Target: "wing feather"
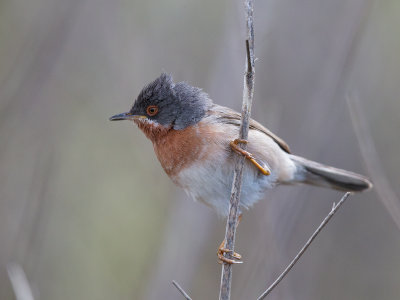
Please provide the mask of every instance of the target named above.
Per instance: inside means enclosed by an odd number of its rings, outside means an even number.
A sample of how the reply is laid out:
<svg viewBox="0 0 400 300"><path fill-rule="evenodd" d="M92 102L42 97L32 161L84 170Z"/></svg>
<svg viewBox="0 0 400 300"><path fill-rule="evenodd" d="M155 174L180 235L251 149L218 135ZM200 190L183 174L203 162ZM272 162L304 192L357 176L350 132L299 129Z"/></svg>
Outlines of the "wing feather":
<svg viewBox="0 0 400 300"><path fill-rule="evenodd" d="M229 124L240 126L241 118L241 114L229 108L214 104L209 110L209 114L214 115L218 120L223 122ZM279 146L283 150L288 153L290 153L290 149L287 143L258 122L252 119L250 121L250 130L257 130L265 134L274 140Z"/></svg>

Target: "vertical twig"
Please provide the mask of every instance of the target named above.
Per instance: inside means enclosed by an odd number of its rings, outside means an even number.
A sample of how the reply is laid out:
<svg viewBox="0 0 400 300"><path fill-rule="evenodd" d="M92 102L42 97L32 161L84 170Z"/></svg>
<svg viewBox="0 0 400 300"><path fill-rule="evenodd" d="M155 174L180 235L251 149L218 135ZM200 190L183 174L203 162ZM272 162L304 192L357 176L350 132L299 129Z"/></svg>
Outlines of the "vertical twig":
<svg viewBox="0 0 400 300"><path fill-rule="evenodd" d="M241 125L239 131L239 139L247 140L248 136L250 115L254 89L254 40L253 17L253 0L246 0L245 3L247 29L246 50L247 56L246 65L247 65L244 77L244 84ZM239 202L241 189L242 175L245 157L237 155L236 157L236 161L230 201L229 215L227 220L225 238L226 241L225 248L233 251L234 249L236 226L238 219ZM220 291L219 300L229 300L230 296L232 276L232 264L223 263L222 269ZM247 148L245 144L240 144L243 149Z"/></svg>
<svg viewBox="0 0 400 300"><path fill-rule="evenodd" d="M331 210L319 226L298 253L295 257L286 268L272 284L268 288L257 300L261 300L265 298L280 282L289 272L308 248L319 233L326 225L333 216L337 211L342 204L343 204L350 194L348 191L341 199L337 204L334 203Z"/></svg>

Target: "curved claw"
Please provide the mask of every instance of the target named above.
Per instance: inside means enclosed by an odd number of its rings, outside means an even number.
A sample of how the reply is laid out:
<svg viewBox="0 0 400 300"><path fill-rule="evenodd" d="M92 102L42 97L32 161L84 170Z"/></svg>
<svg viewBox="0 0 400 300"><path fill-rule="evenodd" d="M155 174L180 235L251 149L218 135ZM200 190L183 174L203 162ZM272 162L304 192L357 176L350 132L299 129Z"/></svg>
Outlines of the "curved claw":
<svg viewBox="0 0 400 300"><path fill-rule="evenodd" d="M219 258L218 263L223 264L221 263L236 264L240 264L244 262L242 260L241 262L242 256L241 255L231 250L224 247L225 241L225 239L220 245L217 252L218 260ZM231 253L231 255L234 259L227 258L223 255L226 253Z"/></svg>
<svg viewBox="0 0 400 300"><path fill-rule="evenodd" d="M237 146L240 142L241 143L247 144L249 142L246 140L240 139L236 139L230 142L230 144L231 148L237 153L242 155L246 158L250 160L260 171L262 174L267 176L271 173L267 165L261 161L257 161L257 158L247 151L244 150Z"/></svg>

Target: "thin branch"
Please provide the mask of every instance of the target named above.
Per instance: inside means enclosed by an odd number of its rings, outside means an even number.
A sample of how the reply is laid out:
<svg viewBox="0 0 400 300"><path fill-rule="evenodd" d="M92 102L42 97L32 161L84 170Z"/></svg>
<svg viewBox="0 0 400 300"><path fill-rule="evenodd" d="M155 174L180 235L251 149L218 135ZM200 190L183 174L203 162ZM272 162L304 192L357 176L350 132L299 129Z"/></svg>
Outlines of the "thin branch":
<svg viewBox="0 0 400 300"><path fill-rule="evenodd" d="M172 283L185 298L187 300L193 300L190 297L178 283L174 280L173 279Z"/></svg>
<svg viewBox="0 0 400 300"><path fill-rule="evenodd" d="M250 44L248 39L246 39L246 48L247 64L247 73L253 73L252 69L253 67L253 65L251 59L250 48Z"/></svg>
<svg viewBox="0 0 400 300"><path fill-rule="evenodd" d="M268 288L257 300L261 300L265 298L280 282L288 273L293 267L304 253L319 233L327 224L340 207L345 201L351 193L347 192L341 199L337 204L334 203L330 212L325 218L309 239L291 262L275 281L271 284Z"/></svg>
<svg viewBox="0 0 400 300"><path fill-rule="evenodd" d="M247 54L246 67L246 71L244 77L244 83L241 125L239 131L239 139L247 140L248 136L250 115L254 89L254 40L253 17L253 4L252 0L246 0L245 3L246 17L247 31L246 50ZM227 220L225 238L226 241L225 248L232 250L232 252L225 254L229 256L234 251L236 229L238 220L239 204L244 163L245 158L241 155L236 156L236 161L229 208L229 215ZM219 300L229 300L230 296L232 276L232 264L223 263L222 269L220 291ZM239 145L242 149L246 149L246 144L241 144Z"/></svg>
<svg viewBox="0 0 400 300"><path fill-rule="evenodd" d="M7 270L10 281L13 288L14 293L16 300L34 300L34 297L32 291L25 273L20 265L15 263L9 263L7 266Z"/></svg>

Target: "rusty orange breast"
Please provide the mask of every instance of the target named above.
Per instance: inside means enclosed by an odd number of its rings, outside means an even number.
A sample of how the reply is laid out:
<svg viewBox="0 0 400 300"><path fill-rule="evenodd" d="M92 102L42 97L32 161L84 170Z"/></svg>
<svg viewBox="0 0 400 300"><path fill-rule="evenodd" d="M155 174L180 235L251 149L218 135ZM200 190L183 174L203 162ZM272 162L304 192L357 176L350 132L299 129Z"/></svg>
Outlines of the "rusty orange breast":
<svg viewBox="0 0 400 300"><path fill-rule="evenodd" d="M205 125L200 123L186 128L182 130L175 130L172 128L167 128L157 124L138 121L140 122L136 122L139 127L153 143L155 152L165 172L173 179L177 173L199 159L204 159L207 154L205 147L207 147L208 134L206 134L207 130Z"/></svg>

